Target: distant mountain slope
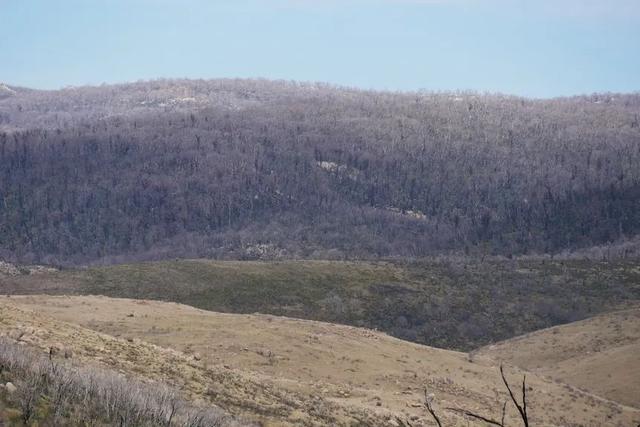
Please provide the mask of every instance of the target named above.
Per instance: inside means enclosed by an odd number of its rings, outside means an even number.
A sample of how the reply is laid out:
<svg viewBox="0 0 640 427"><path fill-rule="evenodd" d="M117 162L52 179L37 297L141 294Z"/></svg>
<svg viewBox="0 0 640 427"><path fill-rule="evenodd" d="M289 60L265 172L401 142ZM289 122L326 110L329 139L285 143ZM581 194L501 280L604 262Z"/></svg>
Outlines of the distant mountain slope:
<svg viewBox="0 0 640 427"><path fill-rule="evenodd" d="M628 405L640 408L640 307L601 315L589 319L539 331L480 349L477 354L506 362L549 377Z"/></svg>
<svg viewBox="0 0 640 427"><path fill-rule="evenodd" d="M354 258L388 256L420 256L451 251L482 255L554 252L605 244L640 232L640 96L611 94L549 100L530 100L506 96L465 93L401 93L369 92L312 84L243 80L163 80L113 86L69 88L58 91L19 90L0 102L0 256L25 262L82 263L98 259L155 259L171 257L260 258Z"/></svg>
<svg viewBox="0 0 640 427"><path fill-rule="evenodd" d="M640 300L640 273L637 262L549 261L486 261L455 260L399 262L280 261L276 262L189 260L177 260L58 271L43 271L34 267L5 268L5 275L0 268L0 294L75 294L160 300L182 303L209 310L237 313L264 313L377 328L397 337L442 348L467 350L543 328L584 318Z"/></svg>
<svg viewBox="0 0 640 427"><path fill-rule="evenodd" d="M187 395L217 404L229 411L275 425L353 425L390 426L397 417L411 420L416 425L431 425L431 418L421 405L425 388L435 396L435 405L446 426L468 426L468 422L445 407L463 407L491 415L499 413L507 396L495 366L469 362L466 354L435 349L404 342L371 330L261 315L235 315L206 312L175 304L96 297L30 297L0 298L0 331L12 329L17 321L29 332L21 339L42 347L57 340L72 347L82 360L118 367L127 373L149 378L162 377L181 385ZM595 397L562 384L528 375L529 401L532 425L557 426L575 425L592 426L627 426L640 421L640 411ZM514 382L520 379L521 372L514 368L507 368L509 378ZM509 407L506 422L513 422L517 415L515 408Z"/></svg>
<svg viewBox="0 0 640 427"><path fill-rule="evenodd" d="M16 91L4 84L0 83L0 99L2 99L10 97L15 95Z"/></svg>

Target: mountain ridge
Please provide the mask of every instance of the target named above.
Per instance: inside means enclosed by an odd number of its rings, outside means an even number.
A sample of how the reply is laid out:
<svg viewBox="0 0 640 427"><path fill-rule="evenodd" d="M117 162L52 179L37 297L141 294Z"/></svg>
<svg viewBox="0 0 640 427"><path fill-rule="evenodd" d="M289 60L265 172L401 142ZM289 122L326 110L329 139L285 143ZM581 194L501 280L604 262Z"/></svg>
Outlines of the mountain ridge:
<svg viewBox="0 0 640 427"><path fill-rule="evenodd" d="M342 258L419 257L452 253L479 256L557 253L607 244L639 235L640 227L640 96L599 94L575 98L540 100L477 94L412 94L350 90L323 85L251 80L170 80L53 91L22 91L0 102L2 200L0 204L0 256L25 263L80 264L111 257L161 259L170 257L247 258Z"/></svg>

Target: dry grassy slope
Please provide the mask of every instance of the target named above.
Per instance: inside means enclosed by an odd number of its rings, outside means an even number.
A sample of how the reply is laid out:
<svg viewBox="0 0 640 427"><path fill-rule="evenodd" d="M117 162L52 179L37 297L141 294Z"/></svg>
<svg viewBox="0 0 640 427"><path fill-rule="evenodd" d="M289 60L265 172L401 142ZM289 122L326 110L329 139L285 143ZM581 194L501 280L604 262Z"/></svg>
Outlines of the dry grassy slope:
<svg viewBox="0 0 640 427"><path fill-rule="evenodd" d="M539 373L628 405L640 408L640 307L606 314L581 321L542 330L480 349L477 354L506 362L534 372Z"/></svg>
<svg viewBox="0 0 640 427"><path fill-rule="evenodd" d="M194 397L209 399L234 412L252 416L263 415L275 425L309 423L332 425L386 425L396 416L414 419L415 425L432 425L429 416L419 405L424 386L436 396L437 408L448 425L468 425L465 421L444 410L447 406L459 406L489 414L498 412L505 395L495 366L481 361L470 362L466 354L436 349L399 340L378 332L345 326L264 315L243 315L212 313L173 303L93 297L24 296L0 299L1 328L13 328L17 322L43 330L33 338L40 346L55 340L62 340L76 347L81 357L110 364L146 377L166 379L183 387ZM530 404L534 425L614 425L625 426L640 422L640 412L534 375L530 379ZM508 369L514 382L520 377L516 369ZM186 356L198 352L203 360L198 362ZM130 343L132 337L160 346L135 341ZM515 417L515 411L510 407L509 417ZM95 346L103 347L106 351L96 351Z"/></svg>
<svg viewBox="0 0 640 427"><path fill-rule="evenodd" d="M186 397L202 404L220 406L232 413L264 425L298 425L305 426L367 424L382 425L386 419L384 415L363 412L358 409L332 403L326 400L312 400L309 396L288 391L276 386L265 377L249 372L242 372L223 365L210 365L196 360L191 356L170 348L164 348L135 339L118 338L83 327L75 323L61 321L44 314L35 307L27 307L14 303L15 298L1 298L0 303L0 334L16 338L28 345L42 348L45 353L53 345L73 349L73 359L78 362L104 366L127 375L135 376L145 381L167 383L182 391ZM120 305L120 301L103 300L100 308L108 309L109 304ZM71 302L80 304L80 300Z"/></svg>

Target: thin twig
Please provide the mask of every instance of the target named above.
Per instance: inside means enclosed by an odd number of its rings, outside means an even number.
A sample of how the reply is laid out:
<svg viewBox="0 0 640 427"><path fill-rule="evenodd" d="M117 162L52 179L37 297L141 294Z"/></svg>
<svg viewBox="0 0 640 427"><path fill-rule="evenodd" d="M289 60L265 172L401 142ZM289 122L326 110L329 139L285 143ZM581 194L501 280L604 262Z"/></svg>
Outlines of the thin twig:
<svg viewBox="0 0 640 427"><path fill-rule="evenodd" d="M432 406L431 407L431 402L427 393L426 387L424 392L425 396L424 401L424 405L428 411L434 419L438 427L442 427L441 421L435 412Z"/></svg>
<svg viewBox="0 0 640 427"><path fill-rule="evenodd" d="M522 396L523 410L525 422L525 425L528 425L527 402L526 404L526 375L523 376L522 389Z"/></svg>
<svg viewBox="0 0 640 427"><path fill-rule="evenodd" d="M504 427L504 424L502 423L489 418L487 418L481 415L476 414L467 410L455 408L444 408L447 410L453 411L475 419L480 420L489 424L494 425L501 427Z"/></svg>
<svg viewBox="0 0 640 427"><path fill-rule="evenodd" d="M434 419L438 427L442 427L441 421L440 420L438 416L437 416L430 403L426 403L426 405L425 405L428 411Z"/></svg>

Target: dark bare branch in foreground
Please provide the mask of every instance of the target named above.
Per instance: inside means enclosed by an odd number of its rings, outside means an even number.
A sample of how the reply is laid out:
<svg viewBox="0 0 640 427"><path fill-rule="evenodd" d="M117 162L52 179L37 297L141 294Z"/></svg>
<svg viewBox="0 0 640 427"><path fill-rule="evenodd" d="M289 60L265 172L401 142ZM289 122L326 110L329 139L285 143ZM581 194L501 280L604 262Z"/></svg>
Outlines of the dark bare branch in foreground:
<svg viewBox="0 0 640 427"><path fill-rule="evenodd" d="M508 382L505 375L503 366L501 364L500 371L502 380L509 393L511 399L518 410L524 427L529 427L526 398L526 374L523 378L522 387L522 404L519 403ZM451 411L460 415L495 426L501 427L505 427L506 410L508 401L505 401L502 406L501 417L500 421L476 413L467 409L450 407L445 408L445 410ZM432 403L433 395L428 395L425 388L425 397L423 405L435 421L438 427L442 427L441 421L434 409ZM404 421L398 418L397 420L400 427L412 427L408 421Z"/></svg>
<svg viewBox="0 0 640 427"><path fill-rule="evenodd" d="M529 427L529 423L528 418L526 402L526 374L523 378L522 387L522 405L519 404L505 376L502 364L500 367L500 371L502 379L509 393L510 397L512 401L516 407L522 419L524 427Z"/></svg>
<svg viewBox="0 0 640 427"><path fill-rule="evenodd" d="M427 391L425 388L425 395L424 404L426 408L431 415L434 419L438 427L442 427L441 421L435 412L432 406L432 400L428 394L427 395Z"/></svg>
<svg viewBox="0 0 640 427"><path fill-rule="evenodd" d="M444 409L455 412L465 416L473 418L484 422L488 424L495 425L500 427L504 427L504 420L500 422L494 420L474 413L470 411L464 409L454 408L449 407Z"/></svg>

